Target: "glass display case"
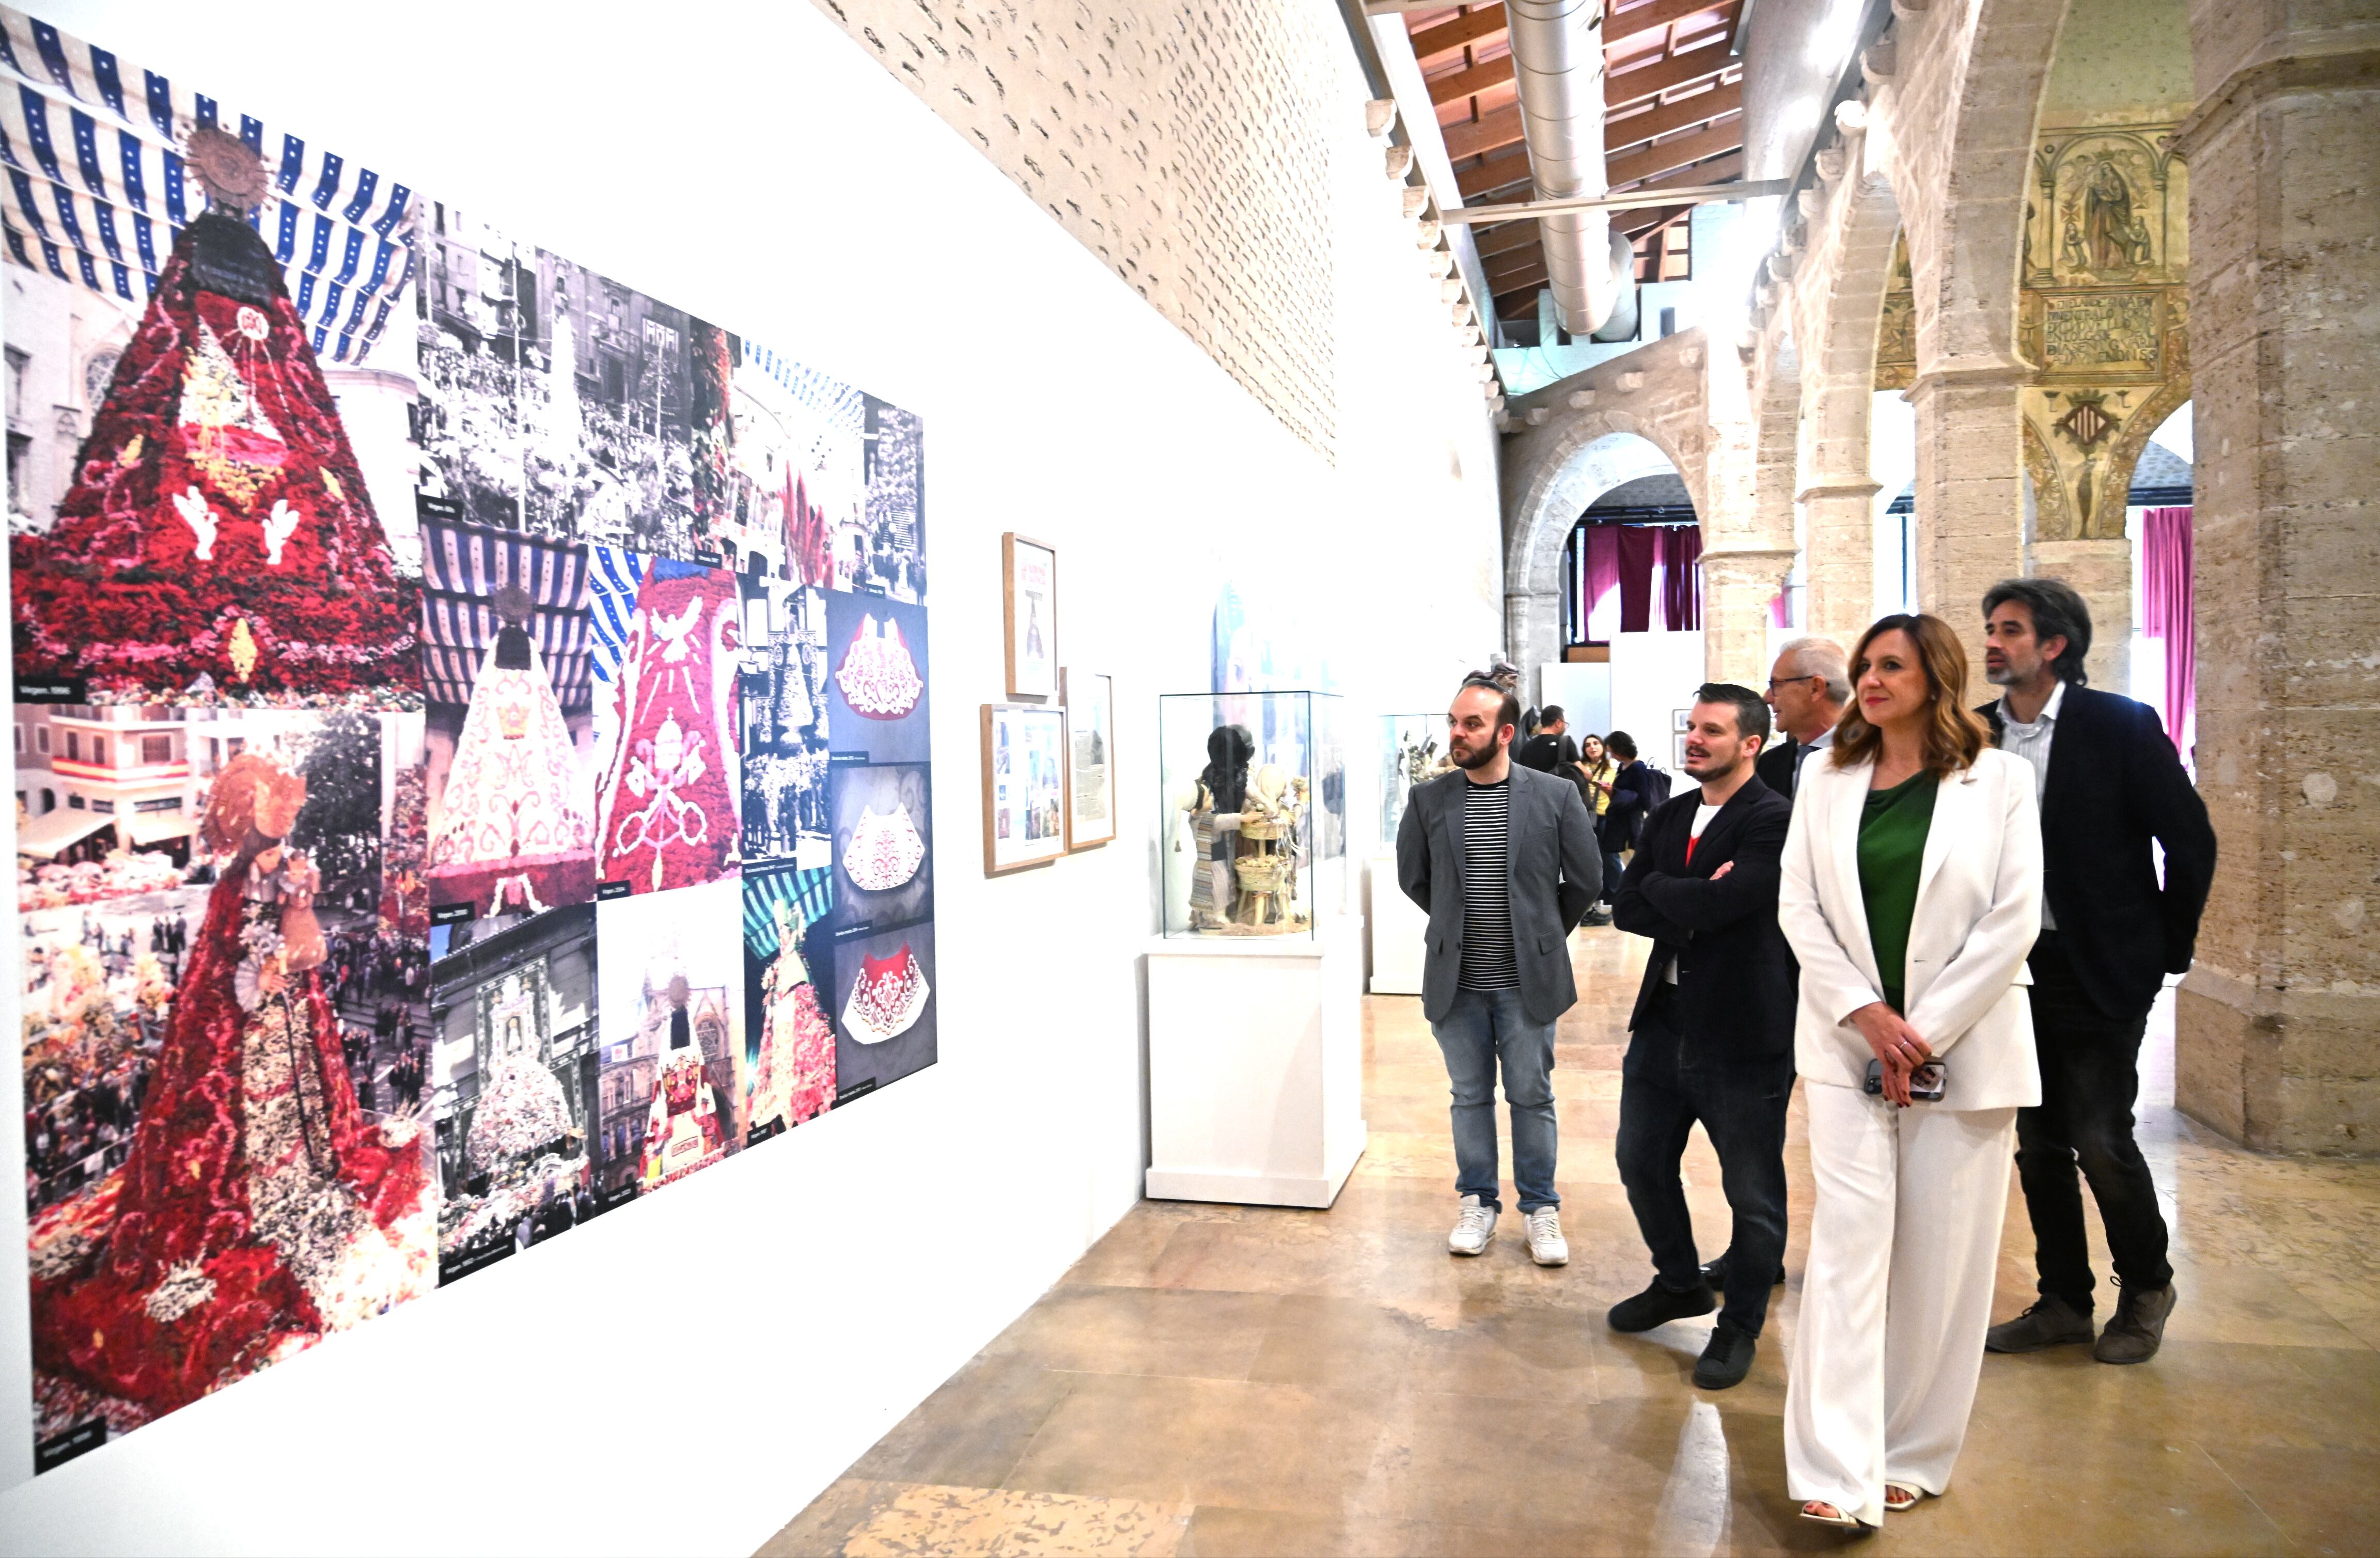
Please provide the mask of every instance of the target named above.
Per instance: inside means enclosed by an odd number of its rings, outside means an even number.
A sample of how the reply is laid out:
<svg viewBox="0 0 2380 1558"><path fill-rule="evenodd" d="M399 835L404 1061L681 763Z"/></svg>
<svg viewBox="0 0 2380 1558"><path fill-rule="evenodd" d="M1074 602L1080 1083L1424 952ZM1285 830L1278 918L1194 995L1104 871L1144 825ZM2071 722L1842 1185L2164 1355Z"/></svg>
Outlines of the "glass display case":
<svg viewBox="0 0 2380 1558"><path fill-rule="evenodd" d="M1346 805L1341 699L1332 694L1285 692L1166 694L1160 697L1163 924L1166 936L1263 936L1317 935L1317 920L1343 912L1345 903Z"/></svg>
<svg viewBox="0 0 2380 1558"><path fill-rule="evenodd" d="M1380 844L1393 846L1412 787L1452 769L1446 736L1447 717L1443 713L1381 716L1379 735L1380 796Z"/></svg>

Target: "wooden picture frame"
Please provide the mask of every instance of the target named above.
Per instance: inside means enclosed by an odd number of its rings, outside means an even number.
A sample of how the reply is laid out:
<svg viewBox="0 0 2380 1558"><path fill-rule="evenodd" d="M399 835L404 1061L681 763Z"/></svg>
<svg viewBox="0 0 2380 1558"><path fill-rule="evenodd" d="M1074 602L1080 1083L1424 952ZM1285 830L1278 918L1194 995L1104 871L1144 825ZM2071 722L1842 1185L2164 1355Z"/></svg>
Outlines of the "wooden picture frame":
<svg viewBox="0 0 2380 1558"><path fill-rule="evenodd" d="M1112 675L1062 669L1060 702L1067 716L1067 851L1070 854L1105 846L1118 838L1114 743L1114 683ZM1097 814L1087 816L1079 811L1089 794L1097 795ZM1085 742L1094 743L1094 750L1086 753ZM1094 780L1087 793L1086 778Z"/></svg>
<svg viewBox="0 0 2380 1558"><path fill-rule="evenodd" d="M1066 853L1068 749L1065 710L1053 704L985 704L981 709L982 813L985 874L997 876L1050 864Z"/></svg>
<svg viewBox="0 0 2380 1558"><path fill-rule="evenodd" d="M1011 531L1002 535L1003 619L1006 697L1013 699L1055 699L1061 692L1056 634L1058 609L1056 550L1048 544Z"/></svg>

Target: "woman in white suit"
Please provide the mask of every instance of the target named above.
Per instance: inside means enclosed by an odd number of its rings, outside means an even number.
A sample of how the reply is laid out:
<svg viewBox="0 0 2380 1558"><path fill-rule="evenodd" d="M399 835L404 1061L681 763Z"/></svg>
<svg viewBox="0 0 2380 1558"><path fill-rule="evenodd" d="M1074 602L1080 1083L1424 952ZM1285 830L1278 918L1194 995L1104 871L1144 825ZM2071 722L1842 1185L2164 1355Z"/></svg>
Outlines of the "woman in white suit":
<svg viewBox="0 0 2380 1558"><path fill-rule="evenodd" d="M1854 696L1828 755L1804 768L1782 864L1779 920L1801 964L1795 1059L1804 1088L1815 1196L1803 1292L1791 1362L1785 1434L1790 1489L1806 1518L1860 1528L1947 1489L1975 1393L1993 1294L2017 1110L2041 1099L2024 963L2041 920L2042 859L2032 771L2022 759L1990 746L1982 722L1962 707L1968 664L1953 630L1932 615L1891 615L1873 625L1852 657Z"/></svg>

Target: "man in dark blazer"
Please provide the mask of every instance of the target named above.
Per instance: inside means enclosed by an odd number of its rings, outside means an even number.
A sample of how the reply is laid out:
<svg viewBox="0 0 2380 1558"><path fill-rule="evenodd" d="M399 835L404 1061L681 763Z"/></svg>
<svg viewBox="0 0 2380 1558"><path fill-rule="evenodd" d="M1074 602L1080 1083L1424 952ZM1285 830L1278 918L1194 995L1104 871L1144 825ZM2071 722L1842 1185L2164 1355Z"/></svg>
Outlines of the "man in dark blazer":
<svg viewBox="0 0 2380 1558"><path fill-rule="evenodd" d="M1494 1098L1499 1068L1511 1114L1515 1186L1534 1261L1550 1266L1567 1262L1554 1184L1558 1134L1551 1085L1555 1021L1577 1000L1567 938L1601 891L1601 864L1590 815L1572 783L1512 763L1509 750L1521 715L1516 698L1492 679L1467 678L1449 709L1449 752L1456 769L1414 788L1400 827L1397 848L1399 885L1427 914L1423 1006L1448 1064L1461 1207L1448 1247L1454 1255L1480 1255L1491 1239L1500 1205Z"/></svg>
<svg viewBox="0 0 2380 1558"><path fill-rule="evenodd" d="M2045 864L2043 930L2029 957L2031 1003L2042 1076L2042 1105L2019 1111L2017 1164L2036 1242L2039 1301L2022 1315L1991 1329L1986 1346L2003 1353L2093 1341L2092 1276L2077 1166L2098 1204L2119 1286L2117 1308L2094 1349L2100 1361L2131 1364L2155 1356L2175 1299L2166 1228L2151 1175L2133 1138L2138 1049L2165 974L2188 971L2217 853L2206 810L2152 708L2083 685L2092 623L2081 596L2061 580L2035 577L2003 580L1985 596L1985 674L2005 694L1979 709L2003 749L2025 757L2035 771ZM2165 851L2161 885L2151 843Z"/></svg>
<svg viewBox="0 0 2380 1558"><path fill-rule="evenodd" d="M1828 748L1852 694L1846 656L1839 645L1823 638L1804 637L1783 645L1772 667L1766 696L1777 734L1758 757L1755 769L1764 785L1791 801L1796 793L1802 767L1815 754Z"/></svg>
<svg viewBox="0 0 2380 1558"><path fill-rule="evenodd" d="M1686 771L1701 787L1672 798L1651 815L1619 893L1614 923L1655 942L1633 1012L1623 1073L1616 1153L1620 1174L1657 1271L1652 1285L1609 1311L1612 1328L1633 1333L1721 1307L1705 1280L1679 1173L1690 1129L1699 1119L1717 1151L1733 1222L1723 1308L1694 1373L1698 1385L1727 1389L1749 1371L1786 1240L1785 1118L1793 1081L1794 964L1777 918L1781 858L1792 807L1757 779L1753 767L1769 731L1768 709L1758 694L1732 683L1700 687L1686 737Z"/></svg>

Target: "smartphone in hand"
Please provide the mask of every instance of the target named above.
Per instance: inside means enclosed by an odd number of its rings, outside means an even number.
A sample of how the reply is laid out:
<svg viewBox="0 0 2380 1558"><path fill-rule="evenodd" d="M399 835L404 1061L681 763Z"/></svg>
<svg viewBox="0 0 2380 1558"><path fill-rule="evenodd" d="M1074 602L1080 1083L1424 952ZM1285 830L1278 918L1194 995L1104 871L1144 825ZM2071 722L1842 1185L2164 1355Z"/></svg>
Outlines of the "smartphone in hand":
<svg viewBox="0 0 2380 1558"><path fill-rule="evenodd" d="M1911 1073L1910 1094L1913 1102L1939 1102L1944 1096L1948 1069L1943 1061L1934 1060L1921 1065ZM1864 1092L1871 1095L1880 1095L1882 1092L1882 1066L1879 1060L1872 1058L1868 1063L1864 1080Z"/></svg>

